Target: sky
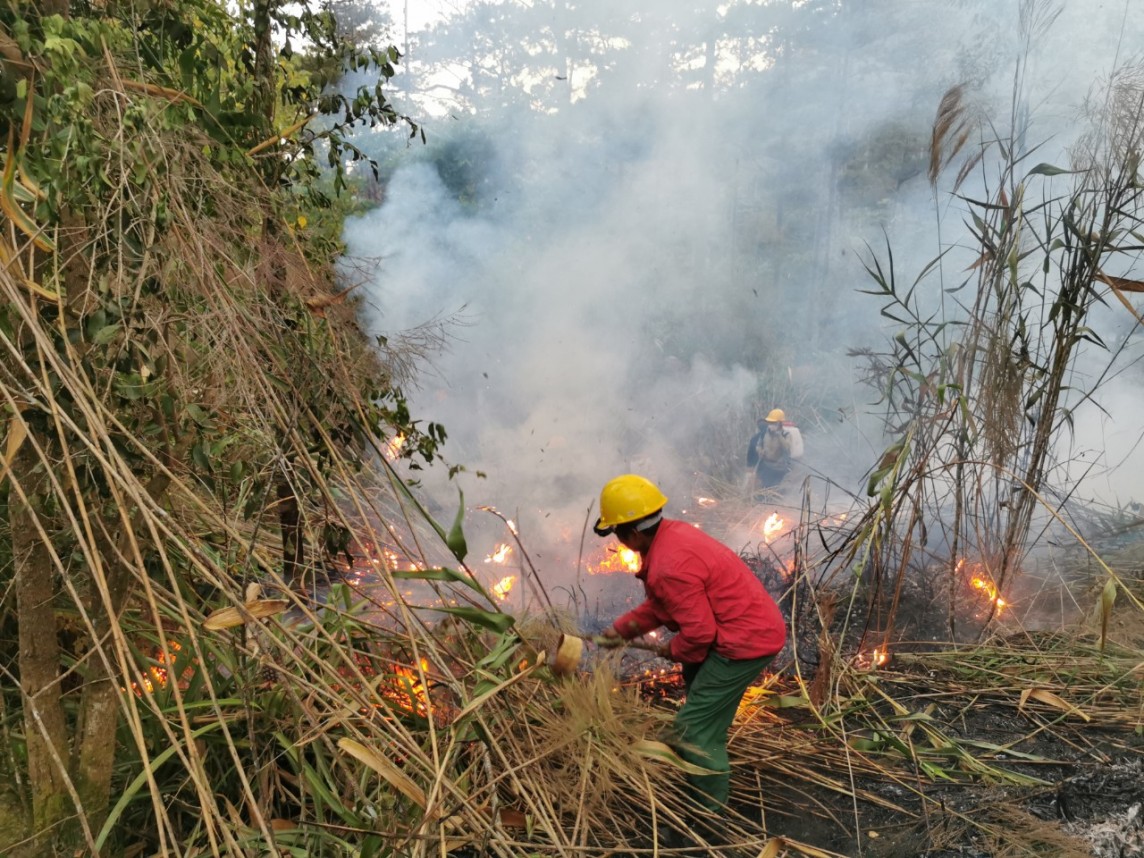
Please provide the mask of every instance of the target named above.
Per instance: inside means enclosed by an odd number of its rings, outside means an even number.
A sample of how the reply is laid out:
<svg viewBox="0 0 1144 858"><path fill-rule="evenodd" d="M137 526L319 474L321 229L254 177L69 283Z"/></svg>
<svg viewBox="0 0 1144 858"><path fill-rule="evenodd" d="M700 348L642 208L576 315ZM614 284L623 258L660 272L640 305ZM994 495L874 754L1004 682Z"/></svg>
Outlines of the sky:
<svg viewBox="0 0 1144 858"><path fill-rule="evenodd" d="M381 0L378 4L381 8L387 10L396 27L395 32L398 38L402 37L407 26L410 33L419 33L445 20L463 10L469 5L469 0Z"/></svg>
<svg viewBox="0 0 1144 858"><path fill-rule="evenodd" d="M934 191L926 180L924 153L940 93L964 81L975 113L999 125L1008 124L1015 69L1022 54L1018 2L848 2L830 27L807 13L814 3L712 4L704 15L682 1L587 3L513 5L514 15L448 23L457 3L410 2L411 24L450 25L459 61L498 52L501 65L442 113L425 110L428 144L408 156L387 185L385 203L346 224L349 256L377 261L366 285L367 324L386 336L443 319L456 319L449 343L410 389L413 414L448 429L447 460L467 468L456 480L471 507L489 503L513 518L539 542L579 535L603 483L615 474L638 471L661 484L677 512L714 493L734 494L746 480L745 449L756 418L776 405L787 409L804 433L807 450L803 470L816 505L844 504L887 443L853 349L882 346L895 330L879 313L863 264L890 245L903 282L946 249L945 285L965 278L964 212L946 175ZM1042 160L1065 159L1092 86L1141 41L1144 0L1068 3L1030 52L1023 95L1031 117L1027 135L1042 142ZM1100 461L1083 484L1088 494L1117 505L1139 496L1140 372L1130 367L1108 384L1104 401L1077 408L1075 447L1060 452ZM714 26L723 79L709 93L685 86L673 66L691 62ZM450 146L481 164L473 201L460 201L431 161ZM512 62L538 62L530 43L542 31L578 34L566 62L514 76ZM774 68L737 31L739 21L761 33L760 13L789 37ZM422 476L444 508L455 505L455 492L439 470ZM1129 337L1131 321L1113 307L1104 318L1114 336ZM570 98L565 69L586 87ZM936 306L942 296L932 277L923 288ZM434 81L427 66L415 69L423 86ZM445 41L440 29L424 43Z"/></svg>

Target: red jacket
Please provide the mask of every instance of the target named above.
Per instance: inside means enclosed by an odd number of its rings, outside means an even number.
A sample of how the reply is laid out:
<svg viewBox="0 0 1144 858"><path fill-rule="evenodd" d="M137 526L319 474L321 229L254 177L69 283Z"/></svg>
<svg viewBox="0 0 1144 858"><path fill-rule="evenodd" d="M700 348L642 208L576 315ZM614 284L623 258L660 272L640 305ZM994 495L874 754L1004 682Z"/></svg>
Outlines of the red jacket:
<svg viewBox="0 0 1144 858"><path fill-rule="evenodd" d="M786 642L786 627L778 607L742 559L729 548L687 522L665 519L659 526L637 576L643 581L647 600L615 621L614 628L625 640L637 637L663 625L678 633L671 643L671 657L683 663L701 663L711 650L729 659L742 660L776 654Z"/></svg>

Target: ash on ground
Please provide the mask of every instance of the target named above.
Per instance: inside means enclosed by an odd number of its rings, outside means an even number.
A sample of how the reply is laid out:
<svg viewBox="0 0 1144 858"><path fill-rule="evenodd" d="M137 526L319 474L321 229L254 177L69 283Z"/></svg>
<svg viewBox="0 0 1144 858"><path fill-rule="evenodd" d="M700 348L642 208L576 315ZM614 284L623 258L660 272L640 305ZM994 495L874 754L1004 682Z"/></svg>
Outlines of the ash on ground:
<svg viewBox="0 0 1144 858"><path fill-rule="evenodd" d="M1055 804L1065 830L1087 842L1091 847L1094 858L1124 858L1128 856L1144 856L1144 761L1138 758L1109 766L1100 766L1066 779L1058 788Z"/></svg>

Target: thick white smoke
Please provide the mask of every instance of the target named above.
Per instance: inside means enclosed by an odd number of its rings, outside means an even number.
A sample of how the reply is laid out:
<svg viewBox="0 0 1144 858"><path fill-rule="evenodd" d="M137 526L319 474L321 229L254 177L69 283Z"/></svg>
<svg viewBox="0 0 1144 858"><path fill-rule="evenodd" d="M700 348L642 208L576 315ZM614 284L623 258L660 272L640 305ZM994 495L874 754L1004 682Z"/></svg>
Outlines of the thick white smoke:
<svg viewBox="0 0 1144 858"><path fill-rule="evenodd" d="M577 528L606 478L633 469L661 482L673 500L688 504L706 475L732 483L746 472L742 456L758 412L781 404L804 424L810 469L855 491L881 445L876 421L863 412L875 396L857 385L849 347L878 344L889 335L876 300L856 294L870 285L861 263L867 241L880 253L889 239L901 277L911 279L944 245L963 241L961 204L926 183L928 133L941 92L963 80L981 111L1008 128L1014 72L1022 54L1018 2L803 2L721 3L697 12L692 3L472 6L420 40L412 67L425 105L446 79L462 91L449 117L426 121L428 144L414 146L388 182L384 204L347 224L349 255L381 259L368 288L373 330L390 333L460 312L467 321L411 394L414 414L448 428L447 458L469 469L458 477L470 504L491 504L536 530ZM1029 142L1048 141L1036 160L1063 159L1087 89L1139 40L1144 2L1071 3L1031 48L1028 70ZM504 58L479 86L464 64L482 60L472 55L430 68L429 61L449 36L479 54L496 19L497 52L558 32L574 45L562 65L522 73ZM1115 420L1085 404L1076 413L1081 431L1125 473L1138 444L1140 407L1130 383L1105 403ZM472 199L461 199L432 160L436 146L479 159ZM1133 488L1105 470L1099 489L1125 499ZM428 475L427 485L452 504L441 474ZM705 74L704 57L716 57L716 75Z"/></svg>

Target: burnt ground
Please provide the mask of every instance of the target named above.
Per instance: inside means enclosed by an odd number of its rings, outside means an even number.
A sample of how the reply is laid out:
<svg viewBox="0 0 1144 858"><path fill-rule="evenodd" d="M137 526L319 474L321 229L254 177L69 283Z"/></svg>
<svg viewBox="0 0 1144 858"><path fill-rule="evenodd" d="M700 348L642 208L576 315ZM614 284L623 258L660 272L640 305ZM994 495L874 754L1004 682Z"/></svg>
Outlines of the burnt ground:
<svg viewBox="0 0 1144 858"><path fill-rule="evenodd" d="M812 778L766 779L764 789L750 789L759 782L751 761L738 760L736 812L749 820L765 814L767 836L783 836L843 855L875 858L901 856L996 858L1021 855L1082 856L1144 856L1144 740L1130 723L1061 726L1051 711L1030 718L1015 712L1014 701L970 692L950 694L927 669L910 690L911 674L894 674L894 697L937 697L943 701L928 713L951 740L986 764L995 774L966 772L953 754L941 764L950 780L928 777L915 763L889 746L855 755L867 764L854 767L852 795L816 786ZM816 720L796 715L781 731L815 731ZM1007 784L998 773L1025 775L1044 783L1024 785ZM756 769L766 775L767 763L759 760ZM855 724L855 736L871 734ZM990 747L1003 747L1011 753L986 751ZM846 771L833 771L846 783Z"/></svg>
<svg viewBox="0 0 1144 858"><path fill-rule="evenodd" d="M940 575L918 576L899 590L892 661L878 672L877 687L911 713L923 713L942 740L913 733L912 740L934 752L946 740L949 757L939 766L942 776L927 775L906 750L875 742L865 758L874 765L854 767L853 797L804 783L772 783L763 802L778 811L767 814L767 831L846 855L886 858L901 856L993 858L1030 855L1124 858L1144 855L1144 697L1141 693L1141 667L1144 663L1144 617L1139 598L1144 589L1144 546L1135 543L1104 556L1125 585L1105 629L1105 648L1101 651L1100 624L1091 617L1107 575L1085 558L1077 564L1056 556L1055 576L1040 569L1011 586L1004 611L998 612L979 594L957 593L955 623L968 639L954 655L947 643L950 594ZM787 729L817 730L816 721L796 711ZM869 625L863 638L853 630L847 642L853 653L870 643ZM870 736L869 719L845 718L858 736ZM747 818L760 816L753 798L735 808ZM803 637L817 628L813 617L802 616ZM1042 781L1024 785L1011 782L1009 774ZM874 707L891 716L883 699ZM842 634L835 614L831 633Z"/></svg>
<svg viewBox="0 0 1144 858"><path fill-rule="evenodd" d="M1102 581L1088 568L1059 577L1060 592L1035 573L1010 589L1004 611L998 612L982 594L957 594L955 624L969 639L955 649L941 636L948 630L950 594L940 575L925 576L899 589L892 661L836 686L841 699L830 731L810 708L776 708L757 718L748 738L731 744L736 774L732 810L742 828L760 837L784 837L834 854L872 858L1008 858L1012 856L1144 857L1144 697L1141 693L1141 669L1144 664L1144 614L1124 593L1107 625L1104 651L1086 608L1098 604ZM796 593L774 566L754 566L793 623L797 656L788 648L775 663L785 673L775 689L788 696L815 690L820 641L844 639L843 661L852 660L878 636L876 623L859 623L842 634L842 619L827 612L831 635L823 635L811 593ZM1137 598L1144 590L1144 547L1138 546L1111 563ZM647 685L648 694L671 706L682 690L663 678ZM933 730L900 726L916 717ZM723 848L705 853L722 856L748 854ZM869 616L874 596L861 590ZM879 734L885 724L893 725L892 735ZM819 771L832 785L821 785Z"/></svg>

